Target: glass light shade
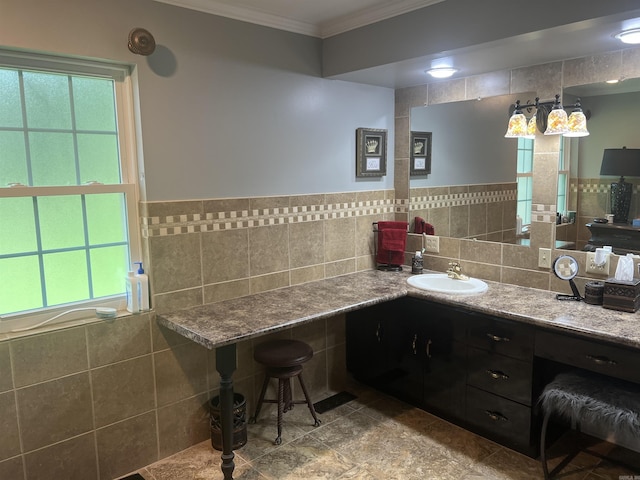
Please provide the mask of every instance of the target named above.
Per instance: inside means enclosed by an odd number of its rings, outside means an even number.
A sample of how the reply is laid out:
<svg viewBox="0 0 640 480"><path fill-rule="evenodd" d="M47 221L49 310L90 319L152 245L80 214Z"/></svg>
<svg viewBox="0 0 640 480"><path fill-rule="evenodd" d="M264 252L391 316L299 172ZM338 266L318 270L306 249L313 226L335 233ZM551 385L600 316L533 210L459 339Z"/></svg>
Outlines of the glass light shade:
<svg viewBox="0 0 640 480"><path fill-rule="evenodd" d="M535 139L537 128L537 118L535 113L530 119L527 125L527 130L525 136L524 134L524 138L531 139Z"/></svg>
<svg viewBox="0 0 640 480"><path fill-rule="evenodd" d="M640 28L630 29L619 33L615 37L624 43L629 44L640 44Z"/></svg>
<svg viewBox="0 0 640 480"><path fill-rule="evenodd" d="M554 135L566 133L568 129L568 118L566 112L561 108L553 108L549 114L547 120L547 127L543 135Z"/></svg>
<svg viewBox="0 0 640 480"><path fill-rule="evenodd" d="M568 131L564 133L564 136L569 137L581 137L589 135L586 124L586 117L581 110L577 110L572 112L568 119Z"/></svg>
<svg viewBox="0 0 640 480"><path fill-rule="evenodd" d="M527 130L527 126L526 117L522 114L517 111L510 117L507 131L504 138L525 137Z"/></svg>
<svg viewBox="0 0 640 480"><path fill-rule="evenodd" d="M452 67L433 67L425 72L435 78L449 78L459 70Z"/></svg>

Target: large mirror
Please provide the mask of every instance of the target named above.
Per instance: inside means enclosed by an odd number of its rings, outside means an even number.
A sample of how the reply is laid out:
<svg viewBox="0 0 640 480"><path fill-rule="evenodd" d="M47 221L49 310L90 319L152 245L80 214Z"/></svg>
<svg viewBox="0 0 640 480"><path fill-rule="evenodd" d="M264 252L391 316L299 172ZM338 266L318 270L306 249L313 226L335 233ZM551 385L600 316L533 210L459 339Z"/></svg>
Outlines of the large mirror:
<svg viewBox="0 0 640 480"><path fill-rule="evenodd" d="M583 250L593 235L586 225L593 222L594 218L602 218L611 212L610 183L619 181L619 177L601 176L600 171L604 149L611 148L640 148L640 138L638 127L638 119L640 100L640 79L628 79L613 85L602 83L565 88L563 92L563 100L565 104L572 103L579 96L585 111L591 114L588 122L589 136L564 140L563 150L568 167L569 179L567 191L567 211L576 211L576 219L574 223L567 217L568 222L556 226L556 239L574 243L576 249ZM629 222L640 216L640 196L639 192L640 178L627 176L624 180L633 184L633 191L629 218ZM611 238L614 243L616 236L627 238L628 232L618 231ZM637 247L631 250L640 250L640 240Z"/></svg>
<svg viewBox="0 0 640 480"><path fill-rule="evenodd" d="M411 109L410 125L411 131L431 132L431 173L412 176L410 180L410 215L411 232L415 231L414 220L423 220L432 227L435 235L448 237L465 238L508 243L526 243L526 228L523 232L517 219L517 194L518 140L504 138L510 113L510 108L518 98L524 102L535 99L534 93L523 93L515 95L503 95L474 100L439 104ZM521 157L532 154L532 150L527 153L520 153Z"/></svg>

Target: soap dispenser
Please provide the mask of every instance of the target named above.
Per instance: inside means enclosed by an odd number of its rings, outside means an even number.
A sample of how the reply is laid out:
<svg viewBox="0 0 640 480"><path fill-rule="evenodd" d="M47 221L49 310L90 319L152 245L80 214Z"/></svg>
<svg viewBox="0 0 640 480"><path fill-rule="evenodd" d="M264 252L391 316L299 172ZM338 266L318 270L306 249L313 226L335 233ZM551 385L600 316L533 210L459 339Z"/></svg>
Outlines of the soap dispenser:
<svg viewBox="0 0 640 480"><path fill-rule="evenodd" d="M126 280L126 287L127 311L133 313L137 313L140 311L139 302L139 283L134 271L129 271Z"/></svg>
<svg viewBox="0 0 640 480"><path fill-rule="evenodd" d="M149 284L148 277L145 273L142 262L133 262L139 266L135 276L138 281L138 303L140 311L147 311L150 309L149 294Z"/></svg>

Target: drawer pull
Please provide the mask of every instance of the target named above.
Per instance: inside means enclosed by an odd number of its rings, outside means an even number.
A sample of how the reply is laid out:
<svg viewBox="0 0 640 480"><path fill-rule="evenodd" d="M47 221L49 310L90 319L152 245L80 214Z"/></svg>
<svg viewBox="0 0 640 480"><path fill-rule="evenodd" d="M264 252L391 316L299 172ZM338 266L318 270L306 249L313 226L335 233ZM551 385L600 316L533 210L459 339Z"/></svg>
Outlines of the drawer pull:
<svg viewBox="0 0 640 480"><path fill-rule="evenodd" d="M432 343L431 339L429 339L426 344L426 356L429 358L433 357L432 356L430 352L430 348Z"/></svg>
<svg viewBox="0 0 640 480"><path fill-rule="evenodd" d="M505 380L510 379L508 375L500 371L492 370L488 369L487 368L486 373L494 379L500 379Z"/></svg>
<svg viewBox="0 0 640 480"><path fill-rule="evenodd" d="M381 326L380 322L378 322L377 327L375 333L376 338L379 343L381 342Z"/></svg>
<svg viewBox="0 0 640 480"><path fill-rule="evenodd" d="M416 344L418 336L417 334L414 334L412 342L412 348L411 346L414 355L418 354L417 353Z"/></svg>
<svg viewBox="0 0 640 480"><path fill-rule="evenodd" d="M495 335L491 333L487 333L486 336L492 340L496 342L508 342L511 340L507 337L502 337Z"/></svg>
<svg viewBox="0 0 640 480"><path fill-rule="evenodd" d="M586 358L593 361L595 363L599 365L615 365L618 363L615 361L603 356L598 356L586 355Z"/></svg>
<svg viewBox="0 0 640 480"><path fill-rule="evenodd" d="M508 418L501 414L501 413L488 410L485 410L485 412L489 418L493 421L508 421Z"/></svg>

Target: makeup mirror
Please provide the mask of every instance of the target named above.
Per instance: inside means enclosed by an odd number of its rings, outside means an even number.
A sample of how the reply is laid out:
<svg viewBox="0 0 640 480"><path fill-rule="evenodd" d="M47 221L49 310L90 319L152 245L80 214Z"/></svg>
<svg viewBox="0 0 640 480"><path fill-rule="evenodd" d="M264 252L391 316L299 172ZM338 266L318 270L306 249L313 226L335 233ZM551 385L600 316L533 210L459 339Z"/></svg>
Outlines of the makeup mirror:
<svg viewBox="0 0 640 480"><path fill-rule="evenodd" d="M578 290L573 279L575 278L579 270L578 262L574 257L567 255L561 255L555 259L552 266L554 273L559 279L568 280L573 294L570 295L566 294L557 294L556 297L559 300L572 300L579 301L583 299Z"/></svg>

